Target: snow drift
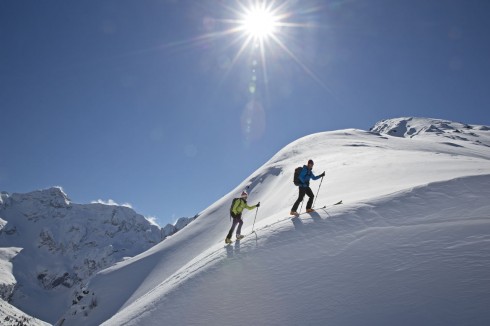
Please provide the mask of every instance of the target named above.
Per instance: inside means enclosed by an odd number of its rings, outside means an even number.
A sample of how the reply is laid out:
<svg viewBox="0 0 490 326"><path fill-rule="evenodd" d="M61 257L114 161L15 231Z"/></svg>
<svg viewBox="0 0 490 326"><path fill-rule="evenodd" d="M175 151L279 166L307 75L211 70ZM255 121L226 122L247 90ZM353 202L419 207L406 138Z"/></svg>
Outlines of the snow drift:
<svg viewBox="0 0 490 326"><path fill-rule="evenodd" d="M183 230L145 252L98 273L87 286L88 294L69 310L58 322L74 325L159 325L163 322L173 325L245 324L296 325L355 325L378 324L484 325L490 323L490 279L487 274L490 267L490 163L490 132L488 127L463 124L434 119L401 118L378 122L369 132L351 129L309 135L288 145L228 194L202 212L197 219ZM291 182L294 167L304 165L309 158L315 159L314 173L327 172L316 202L317 212L291 219L288 214L298 192ZM223 241L230 226L228 211L231 199L248 186L250 204L261 201L253 234L251 229L255 212L244 213L244 232L248 237L226 247ZM316 194L319 182L312 182L311 186ZM344 205L329 206L342 198Z"/></svg>

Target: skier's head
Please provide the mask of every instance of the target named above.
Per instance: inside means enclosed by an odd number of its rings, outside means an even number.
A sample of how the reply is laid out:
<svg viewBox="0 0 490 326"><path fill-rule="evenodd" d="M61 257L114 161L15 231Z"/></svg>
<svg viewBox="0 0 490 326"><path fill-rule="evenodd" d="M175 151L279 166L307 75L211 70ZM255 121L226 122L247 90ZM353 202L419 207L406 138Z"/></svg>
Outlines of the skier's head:
<svg viewBox="0 0 490 326"><path fill-rule="evenodd" d="M314 164L313 160L310 159L308 162L308 166L311 170Z"/></svg>
<svg viewBox="0 0 490 326"><path fill-rule="evenodd" d="M247 199L248 197L248 193L244 190L243 192L242 190L241 197L242 198Z"/></svg>

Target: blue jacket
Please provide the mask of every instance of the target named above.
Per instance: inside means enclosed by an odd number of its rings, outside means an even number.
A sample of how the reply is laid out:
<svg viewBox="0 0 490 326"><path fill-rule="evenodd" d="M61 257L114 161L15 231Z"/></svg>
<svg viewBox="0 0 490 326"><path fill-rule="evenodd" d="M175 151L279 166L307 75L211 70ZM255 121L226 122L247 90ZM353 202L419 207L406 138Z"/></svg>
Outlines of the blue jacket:
<svg viewBox="0 0 490 326"><path fill-rule="evenodd" d="M301 183L300 187L309 187L309 183L310 179L316 180L320 178L320 176L315 176L312 172L312 171L308 169L306 165L304 165L298 177Z"/></svg>

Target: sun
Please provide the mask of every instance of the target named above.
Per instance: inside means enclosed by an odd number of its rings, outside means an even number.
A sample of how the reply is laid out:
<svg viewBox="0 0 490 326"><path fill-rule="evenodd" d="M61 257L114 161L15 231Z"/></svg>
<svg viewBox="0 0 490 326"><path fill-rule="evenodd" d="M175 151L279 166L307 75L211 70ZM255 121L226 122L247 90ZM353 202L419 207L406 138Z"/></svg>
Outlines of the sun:
<svg viewBox="0 0 490 326"><path fill-rule="evenodd" d="M279 17L275 15L271 8L266 7L265 4L256 4L256 5L246 10L243 14L243 19L240 21L241 25L241 30L249 37L255 40L263 41L270 37L274 36L276 32L279 25Z"/></svg>
<svg viewBox="0 0 490 326"><path fill-rule="evenodd" d="M306 1L290 0L236 0L234 1L219 1L222 8L223 17L215 19L210 17L206 21L205 28L211 31L193 40L193 42L207 46L216 39L221 38L227 41L224 47L225 54L219 59L224 58L222 67L226 67L224 75L226 77L237 63L245 64L249 71L250 80L247 85L248 92L256 99L260 94L267 93L273 73L279 59L295 62L307 74L324 88L328 89L321 80L302 60L300 55L305 51L295 44L304 44L297 37L304 34L301 29L308 30L317 26L315 22L317 12L322 11L324 7L320 5L309 6ZM228 52L236 52L229 57ZM266 92L258 92L263 88Z"/></svg>

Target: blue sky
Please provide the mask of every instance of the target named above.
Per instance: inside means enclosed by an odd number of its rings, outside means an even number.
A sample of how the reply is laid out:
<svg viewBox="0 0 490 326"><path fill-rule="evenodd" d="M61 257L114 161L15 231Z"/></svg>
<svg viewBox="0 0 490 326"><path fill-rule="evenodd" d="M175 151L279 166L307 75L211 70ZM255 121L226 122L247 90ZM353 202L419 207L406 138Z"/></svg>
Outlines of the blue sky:
<svg viewBox="0 0 490 326"><path fill-rule="evenodd" d="M278 18L273 37L264 38L261 47L246 41L246 31L235 31L252 1L187 0L97 1L1 1L0 6L0 137L2 144L0 159L0 191L23 192L61 185L74 202L87 203L99 199L131 204L136 211L146 216L156 216L162 226L182 216L193 216L227 193L291 141L315 132L348 128L368 129L380 119L404 116L418 116L447 119L467 123L489 125L490 47L490 1L419 0L411 1L376 0L366 1L283 1L267 2Z"/></svg>

